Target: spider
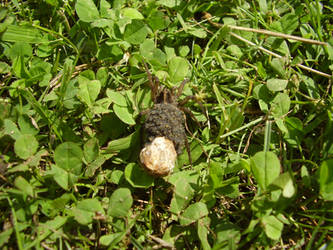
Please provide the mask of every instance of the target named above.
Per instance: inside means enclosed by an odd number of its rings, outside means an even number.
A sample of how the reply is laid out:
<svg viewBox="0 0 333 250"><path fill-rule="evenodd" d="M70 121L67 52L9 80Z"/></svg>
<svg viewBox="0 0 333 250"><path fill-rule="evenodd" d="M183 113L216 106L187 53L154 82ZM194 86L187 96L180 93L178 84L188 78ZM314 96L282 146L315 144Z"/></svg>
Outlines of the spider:
<svg viewBox="0 0 333 250"><path fill-rule="evenodd" d="M146 142L144 147L140 153L140 161L143 167L153 176L164 176L170 174L174 167L177 156L182 153L185 145L188 155L190 164L192 165L192 161L189 144L187 139L185 130L186 126L185 117L185 112L194 117L190 110L183 106L188 101L191 99L197 101L203 110L202 104L193 96L188 96L179 102L178 99L181 95L184 87L188 80L188 79L183 80L179 87L175 87L170 90L160 85L159 79L151 74L146 63L143 61L151 89L151 97L154 104L152 108L142 113L147 116L143 126Z"/></svg>

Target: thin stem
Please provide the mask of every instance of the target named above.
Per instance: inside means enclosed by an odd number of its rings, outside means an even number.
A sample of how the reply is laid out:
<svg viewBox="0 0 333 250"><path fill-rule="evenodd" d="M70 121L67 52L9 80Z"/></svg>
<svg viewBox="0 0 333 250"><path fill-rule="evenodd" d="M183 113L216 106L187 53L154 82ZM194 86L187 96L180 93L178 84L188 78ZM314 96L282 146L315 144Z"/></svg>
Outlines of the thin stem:
<svg viewBox="0 0 333 250"><path fill-rule="evenodd" d="M261 117L240 127L227 133L220 136L220 139L225 138L238 132L242 130L250 127L262 121L263 119L264 121L264 117Z"/></svg>
<svg viewBox="0 0 333 250"><path fill-rule="evenodd" d="M33 27L37 28L43 31L56 36L60 37L70 45L75 51L78 56L80 53L77 47L67 38L61 34L54 31L40 26L35 24L33 24Z"/></svg>
<svg viewBox="0 0 333 250"><path fill-rule="evenodd" d="M306 70L317 74L327 78L331 78L332 76L326 73L316 70L301 64L296 64L297 67L301 68Z"/></svg>
<svg viewBox="0 0 333 250"><path fill-rule="evenodd" d="M217 27L225 27L225 26L233 30L238 30L252 32L263 34L271 36L280 37L286 39L290 39L307 43L327 46L329 44L328 43L311 39L290 35L278 32L268 31L270 30L258 29L250 28L231 25L225 25L211 21L213 17L207 12L204 13L204 17L208 22Z"/></svg>
<svg viewBox="0 0 333 250"><path fill-rule="evenodd" d="M246 27L242 27L230 25L228 25L229 28L235 30L247 31L252 32L263 34L271 36L280 37L286 39L290 39L303 42L312 44L321 45L327 46L328 44L325 42L305 38L291 35L286 34L278 32L268 31L270 30L258 29L250 28Z"/></svg>
<svg viewBox="0 0 333 250"><path fill-rule="evenodd" d="M278 58L282 58L284 57L280 55L269 50L250 41L232 32L230 32L231 35L240 40L252 46L254 46L258 48L260 50L268 54ZM331 78L332 76L328 74L311 68L303 65L301 64L296 64L296 66L303 69L317 74L323 76L327 78Z"/></svg>
<svg viewBox="0 0 333 250"><path fill-rule="evenodd" d="M231 35L240 40L250 45L257 47L258 49L263 51L268 54L278 58L282 58L282 56L267 49L252 42L232 32L230 32Z"/></svg>

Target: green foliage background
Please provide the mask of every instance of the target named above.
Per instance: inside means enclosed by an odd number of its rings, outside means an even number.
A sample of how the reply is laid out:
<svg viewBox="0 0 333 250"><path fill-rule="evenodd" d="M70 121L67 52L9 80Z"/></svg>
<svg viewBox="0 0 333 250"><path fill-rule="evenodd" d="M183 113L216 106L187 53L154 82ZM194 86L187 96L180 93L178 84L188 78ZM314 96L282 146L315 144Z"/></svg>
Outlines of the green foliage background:
<svg viewBox="0 0 333 250"><path fill-rule="evenodd" d="M155 248L200 249L299 248L312 249L332 247L333 155L332 81L333 59L333 1L285 1L265 0L243 1L113 0L43 0L1 1L0 18L0 182L0 245L1 249L126 248L148 249ZM186 105L198 122L189 117L187 121L193 166L189 165L187 153L180 155L174 172L165 178L152 178L138 165L138 154L142 146L141 127L144 120L139 114L153 105L142 60L148 63L151 72L168 88L177 87L184 78L190 79L180 99L193 95L202 103L208 115L208 120L196 102L190 101ZM321 42L286 39L280 34L288 34ZM279 32L273 36L264 31Z"/></svg>

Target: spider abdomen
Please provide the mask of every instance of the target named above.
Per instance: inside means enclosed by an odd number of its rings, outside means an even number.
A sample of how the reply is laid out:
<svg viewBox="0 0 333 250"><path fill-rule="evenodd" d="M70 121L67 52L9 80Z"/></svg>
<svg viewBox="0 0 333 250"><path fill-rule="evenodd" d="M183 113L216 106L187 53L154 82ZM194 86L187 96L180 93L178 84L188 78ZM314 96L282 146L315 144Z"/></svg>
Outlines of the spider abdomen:
<svg viewBox="0 0 333 250"><path fill-rule="evenodd" d="M184 115L182 111L178 109L176 105L165 103L167 104L155 104L153 108L149 110L145 120L144 128L147 138L148 142L152 142L156 137L165 137L172 141L174 144L177 154L181 154L185 143L186 137L184 125Z"/></svg>

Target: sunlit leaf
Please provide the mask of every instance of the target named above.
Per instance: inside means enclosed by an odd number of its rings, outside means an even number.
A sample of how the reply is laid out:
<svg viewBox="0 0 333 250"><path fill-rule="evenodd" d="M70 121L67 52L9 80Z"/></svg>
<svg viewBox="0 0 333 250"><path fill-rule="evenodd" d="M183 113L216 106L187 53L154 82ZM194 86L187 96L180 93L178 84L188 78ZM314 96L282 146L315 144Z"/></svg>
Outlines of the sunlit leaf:
<svg viewBox="0 0 333 250"><path fill-rule="evenodd" d="M281 91L285 89L288 83L288 80L278 79L269 79L267 82L267 87L270 91L274 92L279 91Z"/></svg>
<svg viewBox="0 0 333 250"><path fill-rule="evenodd" d="M44 38L43 38L39 30L28 25L24 26L12 25L8 25L6 30L1 36L1 40L9 42L20 42L36 44L39 43L46 42L48 41Z"/></svg>
<svg viewBox="0 0 333 250"><path fill-rule="evenodd" d="M38 148L38 142L34 136L30 134L25 134L21 136L15 141L14 148L16 155L23 159L27 159L36 153Z"/></svg>
<svg viewBox="0 0 333 250"><path fill-rule="evenodd" d="M75 220L79 222L81 224L86 225L92 222L93 218L94 217L96 212L103 214L105 212L104 211L99 201L95 198L91 199L86 199L79 201L77 205L73 210Z"/></svg>
<svg viewBox="0 0 333 250"><path fill-rule="evenodd" d="M124 33L124 40L132 44L138 44L142 43L145 39L148 33L148 30L146 26L143 21L139 20L132 20L132 22L126 26Z"/></svg>
<svg viewBox="0 0 333 250"><path fill-rule="evenodd" d="M92 22L99 18L99 13L97 8L93 0L78 0L75 5L75 9L80 19L85 22Z"/></svg>
<svg viewBox="0 0 333 250"><path fill-rule="evenodd" d="M288 113L288 112L290 108L290 104L291 102L289 96L285 93L278 93L273 100L271 104L271 110L273 115L278 118Z"/></svg>
<svg viewBox="0 0 333 250"><path fill-rule="evenodd" d="M265 231L266 235L271 239L274 240L278 240L280 239L283 228L283 223L274 216L270 215L262 217L261 221L262 221Z"/></svg>
<svg viewBox="0 0 333 250"><path fill-rule="evenodd" d="M78 97L89 106L92 106L98 96L99 93L101 88L101 85L99 80L90 80L84 77L79 77L78 82L79 80L79 88Z"/></svg>
<svg viewBox="0 0 333 250"><path fill-rule="evenodd" d="M291 198L295 193L296 192L292 177L289 173L284 173L274 180L272 184L276 186L277 186L283 190L282 195L287 198Z"/></svg>
<svg viewBox="0 0 333 250"><path fill-rule="evenodd" d="M280 172L280 162L276 155L272 152L264 152L262 151L257 153L252 157L251 158L251 169L256 180L261 188L265 190L268 186L270 184L279 176Z"/></svg>
<svg viewBox="0 0 333 250"><path fill-rule="evenodd" d="M55 150L54 155L54 159L58 167L59 167L67 171L75 174L78 175L81 173L82 161L83 153L79 145L78 144L71 142L67 142L60 144Z"/></svg>
<svg viewBox="0 0 333 250"><path fill-rule="evenodd" d="M333 159L331 159L324 161L321 165L319 171L319 179L320 189L320 193L323 197L326 200L333 201Z"/></svg>
<svg viewBox="0 0 333 250"><path fill-rule="evenodd" d="M123 217L127 215L132 205L133 201L133 199L130 190L127 188L119 188L113 192L110 198L108 210L108 214L113 217Z"/></svg>
<svg viewBox="0 0 333 250"><path fill-rule="evenodd" d="M188 225L208 215L208 210L206 204L201 202L197 202L189 206L180 217L180 224L184 226L187 225Z"/></svg>
<svg viewBox="0 0 333 250"><path fill-rule="evenodd" d="M87 162L89 163L96 159L99 153L99 149L98 140L97 138L91 138L91 139L87 141L84 145L84 156Z"/></svg>
<svg viewBox="0 0 333 250"><path fill-rule="evenodd" d="M15 179L14 184L16 187L24 193L32 197L34 196L34 192L33 187L28 181L21 176L20 176Z"/></svg>
<svg viewBox="0 0 333 250"><path fill-rule="evenodd" d="M189 65L186 59L179 57L174 57L169 60L168 65L170 79L172 82L174 84L180 81L183 81L188 74L189 72Z"/></svg>
<svg viewBox="0 0 333 250"><path fill-rule="evenodd" d="M147 188L154 185L154 178L144 171L142 167L135 163L131 163L127 165L124 172L126 180L134 187L139 188Z"/></svg>
<svg viewBox="0 0 333 250"><path fill-rule="evenodd" d="M137 10L133 8L125 8L120 11L120 12L123 16L131 19L142 19L144 18L142 14Z"/></svg>

